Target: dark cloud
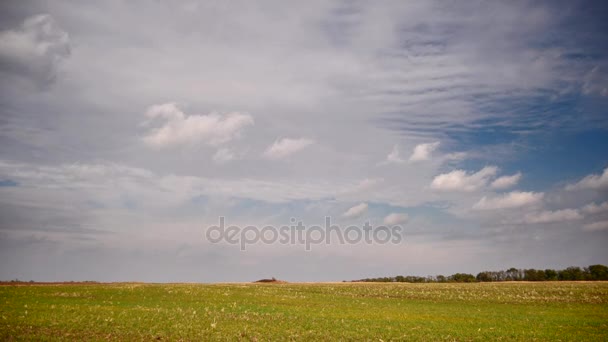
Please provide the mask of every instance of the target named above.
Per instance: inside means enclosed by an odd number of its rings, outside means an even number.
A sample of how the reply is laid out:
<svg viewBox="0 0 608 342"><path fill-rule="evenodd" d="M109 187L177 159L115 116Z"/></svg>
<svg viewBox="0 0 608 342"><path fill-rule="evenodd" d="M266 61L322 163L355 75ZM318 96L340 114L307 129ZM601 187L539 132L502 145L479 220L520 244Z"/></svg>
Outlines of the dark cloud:
<svg viewBox="0 0 608 342"><path fill-rule="evenodd" d="M0 32L0 72L3 76L4 82L16 81L12 77L23 78L32 82L37 86L43 88L48 86L56 80L59 66L63 60L70 56L70 42L68 34L59 27L51 16L47 14L39 14L27 18L17 27Z"/></svg>

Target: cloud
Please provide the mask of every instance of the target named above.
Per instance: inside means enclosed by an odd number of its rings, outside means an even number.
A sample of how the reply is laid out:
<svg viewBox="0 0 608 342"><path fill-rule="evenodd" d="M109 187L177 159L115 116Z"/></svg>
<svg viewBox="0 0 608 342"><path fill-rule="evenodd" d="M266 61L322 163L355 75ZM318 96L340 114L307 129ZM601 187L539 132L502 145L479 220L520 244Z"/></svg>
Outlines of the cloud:
<svg viewBox="0 0 608 342"><path fill-rule="evenodd" d="M404 163L405 161L401 158L398 145L394 145L393 149L392 150L387 156L385 164L386 163Z"/></svg>
<svg viewBox="0 0 608 342"><path fill-rule="evenodd" d="M284 138L274 142L273 144L266 149L263 155L269 159L279 159L284 158L297 152L305 148L314 143L314 141L310 139L303 138L297 139Z"/></svg>
<svg viewBox="0 0 608 342"><path fill-rule="evenodd" d="M23 33L23 13L52 13L59 26L70 33L73 55L57 53L57 65L35 49L27 49L29 58L0 59L0 156L27 164L13 173L10 166L0 178L18 182L18 187L0 187L3 213L11 211L10 202L24 201L53 206L72 207L79 216L90 201L110 209L131 201L138 210L122 209L120 215L95 208L89 227L98 227L99 220L113 221L105 226L124 232L120 240L145 252L149 226L164 222L162 246L172 247L185 236L177 229L181 225L198 235L202 211L218 214L206 201L244 202L230 209L246 223L257 224L298 213L301 205L318 206L304 217L310 223L339 208L337 214L360 202L381 207L413 209L421 219L419 229L427 234L431 247L441 242L443 230L475 239L465 247L428 248L422 252L437 272L448 272L466 263L473 269L516 259L526 264L526 258L555 264L605 255L601 241L591 234L573 239L568 224L552 226L552 243L541 244L527 239L547 232L541 226L501 233L500 239L534 245L523 254L487 235L486 218L499 226L505 221L522 221L527 212L544 210L542 206L502 212L470 212L472 205L485 195L493 199L492 181L505 175L499 172L476 185L466 181L462 188L478 189L467 193L448 193L431 190L430 183L438 175L462 168L464 179L487 165L518 166L536 192L569 174L571 184L604 169L575 173L603 157L598 149L588 149L588 158L568 170L554 169L548 178L538 166L546 158L568 164L572 155L559 154L560 148L526 149L533 140L573 145L571 150L585 150L585 128L606 127L608 119L597 95L605 89L606 59L600 44L588 44L588 39L572 40L572 28L592 40L605 41L603 30L579 29L593 12L575 5L567 8L548 2L512 1L446 3L426 0L406 2L276 2L271 6L218 6L202 0L186 12L172 2L84 2L2 1L0 30L14 31L38 45L39 39ZM252 114L255 124L246 124L236 136L223 144L214 130L199 140L189 138L161 145L178 147L171 153L159 153L142 139L174 121L181 123L190 116L208 116L214 108L223 123L229 111ZM346 279L358 272L378 272L360 262L327 263L313 271L293 271L301 280ZM281 138L314 138L317 143L279 163L270 163L261 156L269 145ZM148 119L148 127L137 126L148 106L176 100L178 108ZM429 156L431 161L408 162L416 143L442 142ZM246 280L249 276L221 263L222 256L214 256L208 274L226 274ZM594 200L597 204L608 199L585 194L563 199L565 207L578 208ZM19 260L19 267L0 267L5 275L27 269L28 253L22 251L5 260ZM27 91L17 83L45 82L54 78L58 80L48 92ZM213 167L215 163L239 157L246 150L257 155L237 162L238 167ZM472 163L450 162L443 152L466 151ZM23 211L42 225L58 211ZM377 168L375 162L384 161L396 144L398 152L395 167ZM136 173L110 164L129 162L132 167L149 169L150 176L130 175ZM290 271L299 260L285 254L272 255ZM342 194L364 179L384 178L384 183L364 182L356 194ZM357 258L378 258L386 249L368 248ZM373 259L390 273L404 259L392 257L390 265ZM176 280L160 266L152 271L164 280ZM266 263L249 255L235 257L239 262ZM575 132L571 140L550 138L564 131ZM184 267L185 278L198 274L194 265ZM184 214L194 205L191 224L184 221ZM117 277L110 266L99 277ZM509 158L491 152L505 148ZM606 219L600 214L583 224ZM553 247L566 243L573 248L562 250ZM163 254L168 261L178 253ZM89 269L99 269L96 259ZM10 50L3 44L0 54ZM58 248L48 255L62 254Z"/></svg>
<svg viewBox="0 0 608 342"><path fill-rule="evenodd" d="M384 182L384 178L366 178L362 180L357 184L349 187L340 193L346 195L350 195L364 193L368 192L380 184Z"/></svg>
<svg viewBox="0 0 608 342"><path fill-rule="evenodd" d="M140 202L170 206L198 196L213 198L238 198L271 203L282 203L301 200L315 201L335 195L346 184L321 182L311 183L296 181L269 179L204 177L169 174L159 174L146 169L113 163L81 164L64 164L49 166L13 162L0 160L0 177L13 180L25 189L50 189L79 191L89 194L94 198L106 201L115 201L122 193L126 197L134 198ZM44 200L34 195L34 200L39 201Z"/></svg>
<svg viewBox="0 0 608 342"><path fill-rule="evenodd" d="M443 157L447 160L463 160L468 157L469 154L466 152L455 152L447 154Z"/></svg>
<svg viewBox="0 0 608 342"><path fill-rule="evenodd" d="M367 210L369 206L365 203L361 203L359 204L354 206L348 209L343 215L344 217L349 218L355 218L359 217L364 214Z"/></svg>
<svg viewBox="0 0 608 342"><path fill-rule="evenodd" d="M581 209L584 213L591 214L591 215L600 213L608 211L608 202L604 202L598 205L594 203L592 203L588 204L581 208Z"/></svg>
<svg viewBox="0 0 608 342"><path fill-rule="evenodd" d="M384 218L383 223L390 226L396 225L403 224L407 223L409 221L409 217L407 214L403 213L391 213Z"/></svg>
<svg viewBox="0 0 608 342"><path fill-rule="evenodd" d="M432 189L444 191L462 191L469 192L477 190L487 185L490 178L497 174L498 168L495 166L487 166L475 173L470 174L463 170L455 170L448 173L438 175L433 180L431 184Z"/></svg>
<svg viewBox="0 0 608 342"><path fill-rule="evenodd" d="M212 156L213 161L219 164L224 164L231 161L235 159L236 157L233 151L227 148L221 148L216 151L216 153Z"/></svg>
<svg viewBox="0 0 608 342"><path fill-rule="evenodd" d="M575 184L571 184L566 186L566 190L572 191L573 190L581 190L585 189L602 190L608 188L608 168L605 168L601 175L589 175L584 178Z"/></svg>
<svg viewBox="0 0 608 342"><path fill-rule="evenodd" d="M607 83L608 75L598 66L596 66L588 72L585 76L583 80L582 89L582 93L586 95L593 94L597 94L604 97L608 96L608 81Z"/></svg>
<svg viewBox="0 0 608 342"><path fill-rule="evenodd" d="M440 143L441 142L434 142L432 143L426 143L420 144L416 146L415 147L412 154L409 159L409 161L420 161L429 160L431 156L431 153L439 147Z"/></svg>
<svg viewBox="0 0 608 342"><path fill-rule="evenodd" d="M154 129L142 139L146 144L150 146L159 148L177 145L203 143L216 146L231 141L239 136L245 127L253 125L254 121L251 115L235 112L222 115L216 113L212 113L207 115L187 115L182 111L178 107L175 103L164 103L166 104L155 105L150 107L145 114L149 119L163 119L165 122L161 127Z"/></svg>
<svg viewBox="0 0 608 342"><path fill-rule="evenodd" d="M597 231L604 231L608 230L608 220L604 220L606 221L600 221L584 225L583 228L584 231L592 232Z"/></svg>
<svg viewBox="0 0 608 342"><path fill-rule="evenodd" d="M30 80L40 86L47 86L55 80L58 67L62 61L70 56L70 42L69 35L58 26L50 15L42 14L26 18L19 28L0 32L0 70L5 73L23 77Z"/></svg>
<svg viewBox="0 0 608 342"><path fill-rule="evenodd" d="M477 203L473 205L473 209L480 210L487 210L506 209L522 207L539 203L544 198L544 193L530 192L521 192L515 191L493 198L488 198L485 196L480 199Z"/></svg>
<svg viewBox="0 0 608 342"><path fill-rule="evenodd" d="M548 211L544 211L535 213L531 213L526 215L524 221L527 223L544 223L559 222L575 220L579 220L583 218L579 211L575 209L560 209L562 210Z"/></svg>
<svg viewBox="0 0 608 342"><path fill-rule="evenodd" d="M491 187L494 189L505 189L513 186L517 184L521 178L522 174L519 172L515 174L510 176L502 176L496 179L491 183Z"/></svg>

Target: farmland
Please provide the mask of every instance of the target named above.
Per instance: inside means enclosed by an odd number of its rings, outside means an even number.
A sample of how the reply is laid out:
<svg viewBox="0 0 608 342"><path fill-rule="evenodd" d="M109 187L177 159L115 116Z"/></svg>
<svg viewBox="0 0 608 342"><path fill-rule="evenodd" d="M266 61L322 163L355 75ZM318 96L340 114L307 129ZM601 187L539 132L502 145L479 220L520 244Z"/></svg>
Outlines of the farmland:
<svg viewBox="0 0 608 342"><path fill-rule="evenodd" d="M232 284L149 284L131 283L97 284L11 285L0 286L0 340L154 340L232 340L253 341L276 340L368 340L372 341L407 340L608 340L608 282L506 282L459 284L442 283L428 284L390 283Z"/></svg>

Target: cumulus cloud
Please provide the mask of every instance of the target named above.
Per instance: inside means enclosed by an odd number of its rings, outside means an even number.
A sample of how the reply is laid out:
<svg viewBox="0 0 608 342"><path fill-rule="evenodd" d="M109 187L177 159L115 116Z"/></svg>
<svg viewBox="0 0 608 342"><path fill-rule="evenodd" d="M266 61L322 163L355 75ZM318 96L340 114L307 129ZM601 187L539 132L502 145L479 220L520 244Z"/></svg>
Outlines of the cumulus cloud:
<svg viewBox="0 0 608 342"><path fill-rule="evenodd" d="M480 210L488 210L505 209L516 208L539 203L544 198L544 193L530 192L522 192L515 191L493 198L482 197L477 203L473 205L473 209Z"/></svg>
<svg viewBox="0 0 608 342"><path fill-rule="evenodd" d="M244 128L255 123L251 115L235 112L222 115L217 113L213 113L206 115L187 115L182 111L178 107L175 103L164 103L166 104L155 105L150 107L145 114L150 120L157 119L164 120L164 124L158 128L154 129L142 139L148 145L154 147L163 147L187 144L204 143L215 146L223 144L236 138L240 135Z"/></svg>
<svg viewBox="0 0 608 342"><path fill-rule="evenodd" d="M273 144L266 149L263 155L269 159L279 159L284 158L297 152L305 148L314 143L314 141L310 139L304 138L296 139L284 138L274 142Z"/></svg>
<svg viewBox="0 0 608 342"><path fill-rule="evenodd" d="M386 159L386 163L404 163L405 161L401 158L399 149L398 145L395 145L390 153L388 154Z"/></svg>
<svg viewBox="0 0 608 342"><path fill-rule="evenodd" d="M409 159L411 161L420 161L429 160L431 156L431 153L439 147L440 143L441 142L434 142L432 143L426 143L420 144L416 146L415 147L412 154Z"/></svg>
<svg viewBox="0 0 608 342"><path fill-rule="evenodd" d="M600 204L592 203L588 204L581 208L582 211L587 214L591 214L591 215L600 213L608 211L608 202L604 202Z"/></svg>
<svg viewBox="0 0 608 342"><path fill-rule="evenodd" d="M600 221L588 224L583 225L583 230L591 232L596 231L604 231L608 230L608 220L604 220L606 221Z"/></svg>
<svg viewBox="0 0 608 342"><path fill-rule="evenodd" d="M477 190L487 185L490 178L497 174L498 168L495 166L487 166L475 173L470 174L463 170L455 170L448 173L438 175L433 180L431 184L431 189L446 191L462 191L469 192Z"/></svg>
<svg viewBox="0 0 608 342"><path fill-rule="evenodd" d="M521 178L522 174L519 172L515 174L510 176L502 176L496 179L491 183L491 187L494 189L504 189L509 188L517 184Z"/></svg>
<svg viewBox="0 0 608 342"><path fill-rule="evenodd" d="M58 65L70 55L70 42L69 35L58 26L53 18L47 13L26 18L19 28L0 32L0 67L3 73L20 76L30 80L40 86L45 86L55 81Z"/></svg>
<svg viewBox="0 0 608 342"><path fill-rule="evenodd" d="M542 223L561 222L565 221L578 220L583 218L579 211L575 209L560 209L562 210L549 211L545 211L534 213L527 214L524 221L527 223Z"/></svg>
<svg viewBox="0 0 608 342"><path fill-rule="evenodd" d="M574 190L591 189L595 190L599 190L608 189L608 168L605 168L602 174L598 175L591 175L587 176L578 182L574 184L567 185L565 189L571 191Z"/></svg>
<svg viewBox="0 0 608 342"><path fill-rule="evenodd" d="M343 217L350 218L355 218L359 217L364 214L367 210L369 206L365 203L361 203L359 204L354 206L348 209L343 215Z"/></svg>
<svg viewBox="0 0 608 342"><path fill-rule="evenodd" d="M403 213L391 213L384 218L383 223L386 225L391 225L389 226L403 224L408 223L409 217L407 214Z"/></svg>

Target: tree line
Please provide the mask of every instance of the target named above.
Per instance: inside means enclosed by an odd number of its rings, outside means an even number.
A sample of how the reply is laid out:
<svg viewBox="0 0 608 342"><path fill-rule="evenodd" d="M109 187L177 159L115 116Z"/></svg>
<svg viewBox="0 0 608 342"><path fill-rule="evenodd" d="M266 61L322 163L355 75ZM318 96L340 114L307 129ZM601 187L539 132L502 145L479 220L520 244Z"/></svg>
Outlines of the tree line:
<svg viewBox="0 0 608 342"><path fill-rule="evenodd" d="M451 282L458 283L481 282L523 281L593 281L608 280L608 266L597 264L582 268L573 266L567 268L562 270L547 269L543 270L510 268L506 270L496 271L485 271L481 272L476 275L465 273L456 273L449 276L439 275L422 277L420 276L404 276L368 278L357 280L353 280L353 282L398 282L421 283L447 283Z"/></svg>

